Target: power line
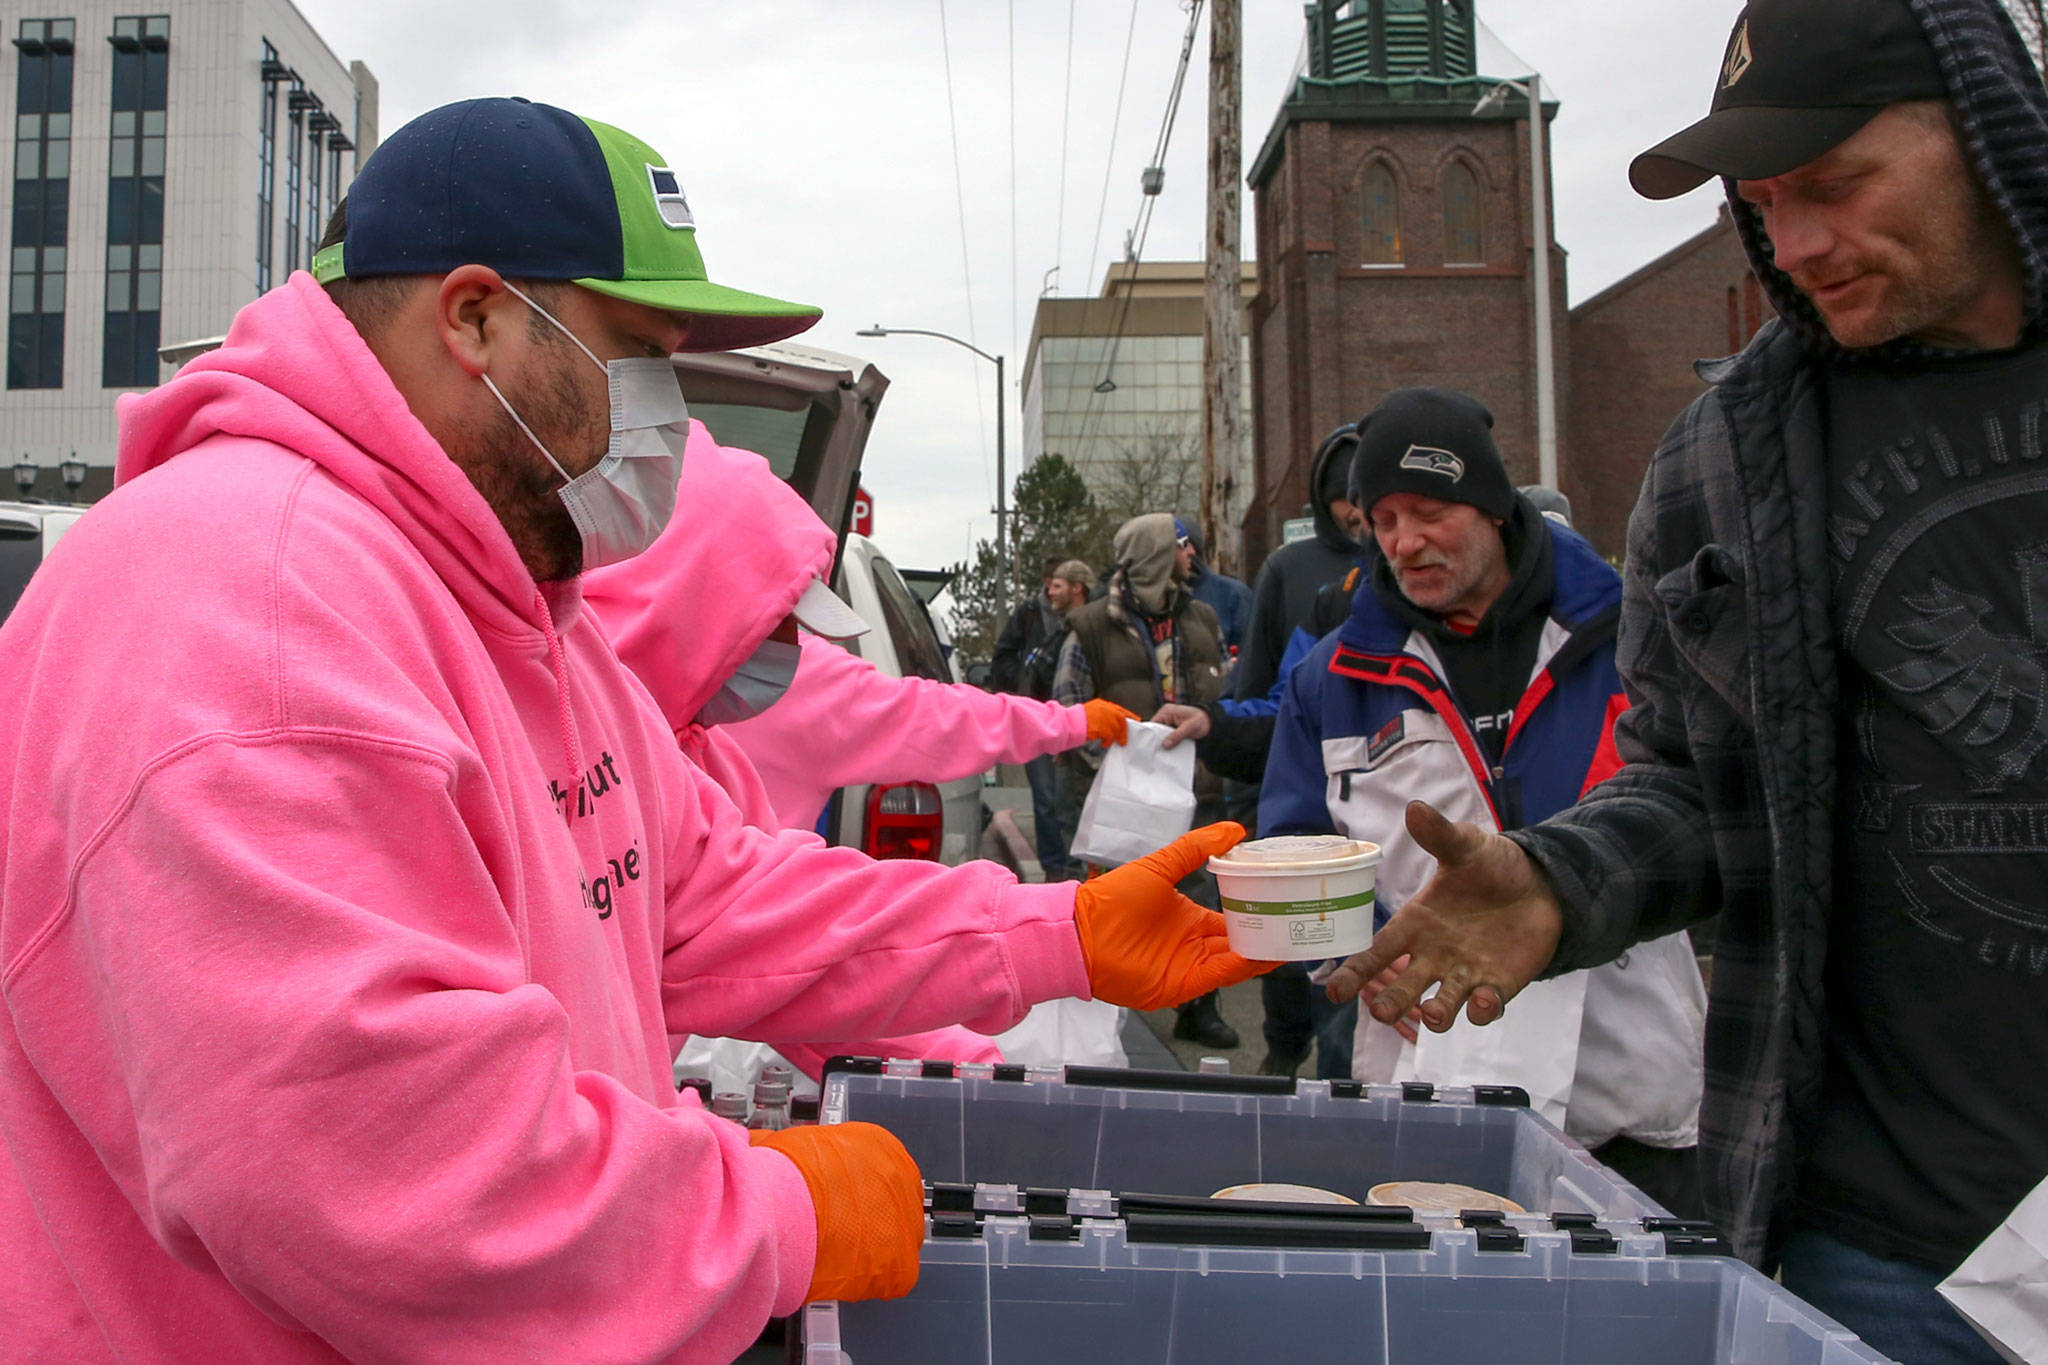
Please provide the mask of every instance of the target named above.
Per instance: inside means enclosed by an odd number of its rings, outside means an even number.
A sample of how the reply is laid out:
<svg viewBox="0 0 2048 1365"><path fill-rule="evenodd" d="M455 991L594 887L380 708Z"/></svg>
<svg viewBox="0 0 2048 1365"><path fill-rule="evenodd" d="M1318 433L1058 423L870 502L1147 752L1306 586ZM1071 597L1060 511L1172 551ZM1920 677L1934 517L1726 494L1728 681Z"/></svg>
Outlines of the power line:
<svg viewBox="0 0 2048 1365"><path fill-rule="evenodd" d="M1055 273L1060 268L1063 252L1064 204L1068 158L1068 136L1071 108L1071 86L1075 0L1070 0L1067 28L1060 163L1060 176L1056 215Z"/></svg>
<svg viewBox="0 0 2048 1365"><path fill-rule="evenodd" d="M1143 185L1139 209L1126 241L1125 262L1129 268L1123 296L1116 301L1115 322L1098 352L1102 370L1082 414L1074 443L1077 450L1092 436L1091 425L1103 415L1105 406L1096 401L1115 389L1111 376L1134 297L1137 267L1142 261L1159 188L1149 181ZM1187 0L1189 17L1176 70L1149 169L1163 169L1197 32L1202 0Z"/></svg>
<svg viewBox="0 0 2048 1365"><path fill-rule="evenodd" d="M1099 246L1100 231L1105 213L1114 161L1117 135L1124 103L1139 0L1132 0L1125 47L1115 109L1110 130L1103 186L1089 254L1086 261L1086 269L1091 271Z"/></svg>
<svg viewBox="0 0 2048 1365"><path fill-rule="evenodd" d="M967 314L969 339L978 345L979 341L974 312L972 279L963 181L960 168L959 147L950 61L950 46L944 0L938 0L949 131L955 179L964 291ZM987 444L986 416L979 374L974 385L978 425L984 456L976 462L982 467L985 490L992 498L985 455Z"/></svg>

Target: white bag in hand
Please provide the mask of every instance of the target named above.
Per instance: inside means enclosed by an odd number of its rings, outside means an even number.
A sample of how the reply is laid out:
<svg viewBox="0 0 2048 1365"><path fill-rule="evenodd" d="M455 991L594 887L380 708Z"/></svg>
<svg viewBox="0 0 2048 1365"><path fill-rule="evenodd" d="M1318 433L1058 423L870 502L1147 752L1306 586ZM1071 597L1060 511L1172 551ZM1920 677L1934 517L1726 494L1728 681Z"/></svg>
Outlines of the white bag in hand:
<svg viewBox="0 0 2048 1365"><path fill-rule="evenodd" d="M1940 1294L2007 1359L2014 1362L2048 1362L2048 1182L2044 1182L2024 1199L2005 1222L1995 1229L1956 1271L1938 1286Z"/></svg>
<svg viewBox="0 0 2048 1365"><path fill-rule="evenodd" d="M1164 725L1133 721L1127 728L1127 743L1109 747L1084 804L1071 848L1073 858L1103 866L1116 866L1145 856L1190 832L1196 803L1194 792L1195 745L1187 741L1168 751L1161 744L1173 731Z"/></svg>

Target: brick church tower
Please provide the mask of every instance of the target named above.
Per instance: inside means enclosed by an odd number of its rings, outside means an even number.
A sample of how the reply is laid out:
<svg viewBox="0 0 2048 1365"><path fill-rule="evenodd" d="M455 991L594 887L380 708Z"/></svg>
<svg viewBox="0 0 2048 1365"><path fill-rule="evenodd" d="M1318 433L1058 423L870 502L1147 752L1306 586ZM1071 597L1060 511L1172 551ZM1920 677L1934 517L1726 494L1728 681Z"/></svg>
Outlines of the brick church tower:
<svg viewBox="0 0 2048 1365"><path fill-rule="evenodd" d="M1395 389L1426 384L1469 391L1495 412L1497 440L1517 483L1535 482L1537 458L1531 244L1539 235L1547 248L1555 302L1565 300L1565 261L1550 223L1531 228L1528 103L1520 92L1474 113L1498 83L1477 71L1475 0L1320 0L1307 6L1308 61L1251 166L1259 288L1250 312L1256 477L1245 525L1247 555L1256 561L1280 544L1282 522L1297 515L1309 496L1308 467L1321 438ZM1562 306L1552 309L1560 430L1567 430L1568 319ZM1546 126L1557 105L1545 102Z"/></svg>

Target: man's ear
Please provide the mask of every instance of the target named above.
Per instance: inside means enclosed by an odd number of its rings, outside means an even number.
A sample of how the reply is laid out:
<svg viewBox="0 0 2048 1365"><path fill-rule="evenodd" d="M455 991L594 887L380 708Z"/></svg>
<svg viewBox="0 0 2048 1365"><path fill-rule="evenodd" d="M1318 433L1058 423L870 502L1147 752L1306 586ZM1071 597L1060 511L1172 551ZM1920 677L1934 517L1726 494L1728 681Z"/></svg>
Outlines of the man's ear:
<svg viewBox="0 0 2048 1365"><path fill-rule="evenodd" d="M471 264L458 267L443 278L435 294L434 319L436 330L451 359L473 378L489 372L492 361L512 339L514 326L523 327L523 320L515 316L526 307L509 289L501 276L489 267Z"/></svg>

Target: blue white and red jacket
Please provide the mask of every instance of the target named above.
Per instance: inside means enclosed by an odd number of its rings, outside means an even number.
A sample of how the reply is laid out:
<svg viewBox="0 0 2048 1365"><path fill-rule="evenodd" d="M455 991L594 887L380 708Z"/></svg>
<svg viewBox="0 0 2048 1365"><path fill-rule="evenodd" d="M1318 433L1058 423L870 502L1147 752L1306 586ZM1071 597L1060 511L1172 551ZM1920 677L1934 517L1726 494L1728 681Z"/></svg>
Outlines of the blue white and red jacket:
<svg viewBox="0 0 2048 1365"><path fill-rule="evenodd" d="M1614 637L1621 596L1620 578L1581 537L1566 528L1545 525L1552 539L1552 591L1531 676L1513 712L1498 763L1489 762L1477 728L1451 691L1430 637L1394 616L1368 582L1355 594L1349 619L1323 639L1288 679L1262 789L1258 823L1261 835L1336 832L1382 845L1376 889L1380 924L1426 884L1436 864L1405 832L1404 807L1419 797L1450 817L1494 831L1517 828L1569 807L1620 766L1612 728L1628 704L1615 665ZM1588 975L1577 1074L1570 1078L1568 1131L1592 1146L1620 1133L1663 1147L1695 1142L1705 997L1690 945L1681 933L1645 945ZM1414 1072L1416 1049L1362 1013L1355 1067L1363 1080L1444 1079Z"/></svg>

